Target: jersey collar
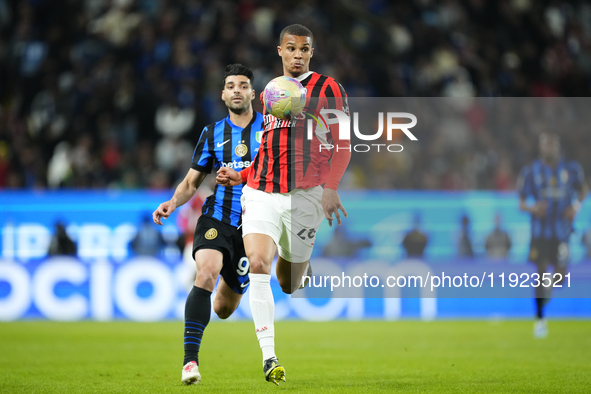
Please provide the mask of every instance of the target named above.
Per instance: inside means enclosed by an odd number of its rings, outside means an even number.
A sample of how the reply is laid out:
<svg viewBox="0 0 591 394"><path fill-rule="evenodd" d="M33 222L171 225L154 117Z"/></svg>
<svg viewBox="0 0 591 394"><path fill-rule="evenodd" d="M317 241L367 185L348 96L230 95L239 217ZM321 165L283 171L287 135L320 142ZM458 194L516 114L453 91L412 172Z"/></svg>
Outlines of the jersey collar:
<svg viewBox="0 0 591 394"><path fill-rule="evenodd" d="M297 81L301 82L307 78L314 73L312 72L314 71L310 71L308 72L303 74L293 79L299 80Z"/></svg>
<svg viewBox="0 0 591 394"><path fill-rule="evenodd" d="M248 128L249 127L253 124L257 117L258 112L257 112L253 110L253 116L251 120L248 125L243 128L236 125L230 120L230 114L228 114L228 116L226 118L227 123L233 128L243 129L243 130Z"/></svg>
<svg viewBox="0 0 591 394"><path fill-rule="evenodd" d="M564 164L565 160L563 156L560 156L557 162L556 167L553 167L547 164L543 159L539 158L539 162L540 162L542 166L549 168L553 170L557 169L559 167Z"/></svg>

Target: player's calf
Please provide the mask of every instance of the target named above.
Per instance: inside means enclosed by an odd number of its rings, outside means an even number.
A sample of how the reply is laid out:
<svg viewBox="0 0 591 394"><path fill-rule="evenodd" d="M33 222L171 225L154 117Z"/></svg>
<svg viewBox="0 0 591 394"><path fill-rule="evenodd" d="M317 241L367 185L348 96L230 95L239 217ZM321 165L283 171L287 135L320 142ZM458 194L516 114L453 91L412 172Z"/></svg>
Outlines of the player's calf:
<svg viewBox="0 0 591 394"><path fill-rule="evenodd" d="M305 276L311 277L312 273L309 261L302 263L291 263L280 258L278 261L277 278L282 291L287 294L292 294L301 287Z"/></svg>
<svg viewBox="0 0 591 394"><path fill-rule="evenodd" d="M230 317L232 315L236 308L232 308L231 306L225 305L217 306L217 308L214 304L214 310L217 315L220 319L226 319Z"/></svg>
<svg viewBox="0 0 591 394"><path fill-rule="evenodd" d="M278 281L282 290L285 294L293 294L298 288L299 283L292 283L291 278L285 278L287 279L282 278L278 278Z"/></svg>
<svg viewBox="0 0 591 394"><path fill-rule="evenodd" d="M217 291L214 298L213 303L213 307L214 311L220 319L226 319L230 317L237 308L240 302L242 295L233 290L222 276L218 285Z"/></svg>
<svg viewBox="0 0 591 394"><path fill-rule="evenodd" d="M298 280L295 280L287 279L283 281L279 280L279 283L283 292L286 294L292 294L297 290L302 288L306 286L309 281L309 279L304 280L304 276L300 276Z"/></svg>

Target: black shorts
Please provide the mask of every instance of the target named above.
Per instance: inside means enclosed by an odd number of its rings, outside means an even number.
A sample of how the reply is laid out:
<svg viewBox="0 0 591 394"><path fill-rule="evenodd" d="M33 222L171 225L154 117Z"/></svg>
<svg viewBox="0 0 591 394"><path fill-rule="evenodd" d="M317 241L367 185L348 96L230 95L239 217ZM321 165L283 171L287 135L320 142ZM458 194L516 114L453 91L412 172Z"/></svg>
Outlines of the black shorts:
<svg viewBox="0 0 591 394"><path fill-rule="evenodd" d="M250 265L246 255L242 238L242 231L229 224L225 224L216 219L210 217L202 216L198 219L194 235L193 250L193 259L197 250L202 249L212 249L220 251L223 255L223 266L220 273L229 287L239 294L244 294L249 284L249 275Z"/></svg>
<svg viewBox="0 0 591 394"><path fill-rule="evenodd" d="M530 246L529 260L533 262L537 265L542 265L551 264L558 268L566 267L570 260L570 256L569 243L564 241L560 241L556 239L532 239Z"/></svg>

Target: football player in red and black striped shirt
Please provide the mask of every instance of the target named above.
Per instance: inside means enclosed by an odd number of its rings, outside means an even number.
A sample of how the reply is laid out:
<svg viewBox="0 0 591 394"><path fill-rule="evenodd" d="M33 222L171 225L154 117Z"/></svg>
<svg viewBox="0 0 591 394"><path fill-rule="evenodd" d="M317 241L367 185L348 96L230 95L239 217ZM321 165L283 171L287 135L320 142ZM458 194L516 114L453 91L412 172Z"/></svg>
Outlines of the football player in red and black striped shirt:
<svg viewBox="0 0 591 394"><path fill-rule="evenodd" d="M280 120L267 113L264 117L264 129L260 148L252 166L240 172L225 168L218 170L217 182L223 185L235 185L246 181L242 199L244 244L251 266L251 279L250 302L256 331L263 354L263 365L266 379L276 384L281 380L285 381L285 368L278 363L274 349L274 303L270 283L270 274L275 251L279 254L276 270L278 280L283 292L290 294L300 287L304 273L310 277L309 263L316 232L324 217L332 224L334 214L339 225L341 221L339 209L347 216L337 192L338 185L349 162L351 153L349 140L340 140L338 124L329 119L323 130L317 127L312 139L307 138L306 119ZM306 107L316 118L322 108L335 109L349 115L347 96L341 85L331 77L310 71L309 64L314 52L312 31L301 25L290 25L281 32L278 53L282 60L284 75L298 80L307 91Z"/></svg>

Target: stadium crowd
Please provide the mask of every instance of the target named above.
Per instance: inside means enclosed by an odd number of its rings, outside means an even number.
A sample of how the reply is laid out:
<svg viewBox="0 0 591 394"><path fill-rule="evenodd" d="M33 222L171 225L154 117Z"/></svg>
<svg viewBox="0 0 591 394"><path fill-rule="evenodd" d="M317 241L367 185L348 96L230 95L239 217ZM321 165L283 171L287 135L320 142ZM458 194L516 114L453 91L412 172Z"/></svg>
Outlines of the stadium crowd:
<svg viewBox="0 0 591 394"><path fill-rule="evenodd" d="M254 69L256 90L260 92L268 81L282 72L275 48L280 29L290 23L303 23L315 33L315 46L323 48L312 59L312 69L336 77L351 97L585 97L591 94L591 4L582 0L502 0L322 1L210 0L0 0L0 188L170 188L187 172L195 143L203 126L226 115L220 98L222 73L226 64L240 62ZM343 188L428 189L513 189L519 168L537 154L537 133L549 128L560 133L566 155L581 162L587 173L591 173L591 157L583 152L591 137L585 125L556 110L540 120L533 101L525 100L526 118L508 128L515 101L507 100L493 110L487 109L485 98L468 103L455 113L462 126L449 121L424 133L421 143L398 155L353 156ZM574 106L584 112L585 104L575 100Z"/></svg>

